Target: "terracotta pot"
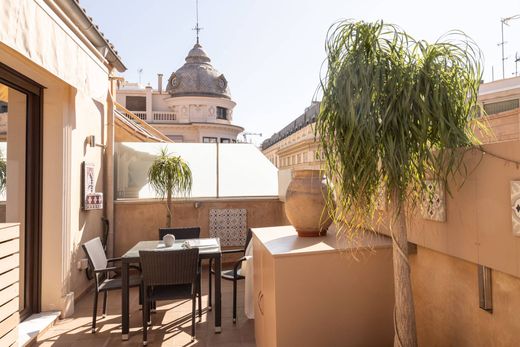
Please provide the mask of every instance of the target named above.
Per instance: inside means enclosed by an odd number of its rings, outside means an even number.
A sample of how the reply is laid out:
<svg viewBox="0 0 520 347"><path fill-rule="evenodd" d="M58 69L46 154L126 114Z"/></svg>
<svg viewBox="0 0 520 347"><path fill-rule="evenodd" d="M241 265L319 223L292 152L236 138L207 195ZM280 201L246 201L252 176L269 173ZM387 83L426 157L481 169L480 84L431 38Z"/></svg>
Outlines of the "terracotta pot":
<svg viewBox="0 0 520 347"><path fill-rule="evenodd" d="M325 209L326 205L326 197L328 193L328 188L323 179L322 171L318 170L294 170L292 176L292 180L288 187L286 195L285 209L286 215L290 222L295 228L299 236L308 237L313 237L325 235L332 221Z"/></svg>

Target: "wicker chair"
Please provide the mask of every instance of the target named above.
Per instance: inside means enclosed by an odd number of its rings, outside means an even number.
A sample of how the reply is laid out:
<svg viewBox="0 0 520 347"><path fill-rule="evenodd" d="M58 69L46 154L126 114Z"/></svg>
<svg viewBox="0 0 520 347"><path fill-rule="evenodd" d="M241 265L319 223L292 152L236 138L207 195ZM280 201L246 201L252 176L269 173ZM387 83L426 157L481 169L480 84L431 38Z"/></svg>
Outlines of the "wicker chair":
<svg viewBox="0 0 520 347"><path fill-rule="evenodd" d="M221 271L221 278L233 282L233 323L236 323L237 291L237 282L246 278L238 273L241 267L242 262L246 260L245 256L241 256L234 264L232 269L226 270ZM252 231L249 227L246 234L246 238L244 248L236 249L222 250L222 254L244 253L248 246L252 238ZM211 298L212 282L212 275L216 275L212 267L212 259L210 259L209 284L209 293L208 304L211 308L211 304L212 300Z"/></svg>
<svg viewBox="0 0 520 347"><path fill-rule="evenodd" d="M99 237L97 237L83 244L82 246L88 258L89 266L92 270L94 274L95 286L92 325L92 333L95 333L97 313L98 295L100 292L104 292L103 305L103 317L106 317L107 305L107 292L111 290L121 289L122 285L121 278L111 278L111 274L121 271L121 267L109 267L108 264L122 260L119 258L113 258L107 259L102 242ZM129 281L129 287L135 287L140 286L141 281L140 276L130 276Z"/></svg>
<svg viewBox="0 0 520 347"><path fill-rule="evenodd" d="M197 248L182 250L165 250L139 251L141 263L143 286L143 345L147 345L147 327L150 320L150 311L152 303L158 300L192 299L192 342L195 338L195 327L196 299L199 288L198 289L199 268L198 261L199 249Z"/></svg>
<svg viewBox="0 0 520 347"><path fill-rule="evenodd" d="M179 227L173 228L170 227L166 228L159 228L159 238L161 241L166 234L170 234L174 235L176 240L193 239L200 238L200 227ZM198 281L199 281L198 286L199 290L197 293L198 297L199 317L202 313L201 286L201 282L200 275ZM199 259L199 275L202 273L202 265ZM151 310L155 310L156 306L154 302Z"/></svg>

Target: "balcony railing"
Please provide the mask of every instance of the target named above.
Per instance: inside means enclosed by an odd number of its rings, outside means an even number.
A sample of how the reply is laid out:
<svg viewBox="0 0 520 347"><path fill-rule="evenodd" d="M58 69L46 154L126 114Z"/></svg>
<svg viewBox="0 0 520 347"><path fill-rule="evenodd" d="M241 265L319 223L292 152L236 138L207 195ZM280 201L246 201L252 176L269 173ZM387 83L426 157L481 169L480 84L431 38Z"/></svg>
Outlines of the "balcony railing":
<svg viewBox="0 0 520 347"><path fill-rule="evenodd" d="M175 113L174 112L170 112L158 111L157 112L153 112L153 121L156 122L166 122L175 121L176 119Z"/></svg>
<svg viewBox="0 0 520 347"><path fill-rule="evenodd" d="M134 114L139 118L149 123L164 123L173 122L176 120L176 116L174 112L164 111L156 111L152 112L152 116L151 119L147 119L147 112L145 111L130 111Z"/></svg>
<svg viewBox="0 0 520 347"><path fill-rule="evenodd" d="M132 111L135 115L141 119L146 121L146 112L144 111Z"/></svg>
<svg viewBox="0 0 520 347"><path fill-rule="evenodd" d="M160 142L172 142L170 139L158 130L149 124L139 116L138 116L133 112L127 109L119 103L115 103L115 115L117 116L129 126L135 130L142 136L148 140Z"/></svg>

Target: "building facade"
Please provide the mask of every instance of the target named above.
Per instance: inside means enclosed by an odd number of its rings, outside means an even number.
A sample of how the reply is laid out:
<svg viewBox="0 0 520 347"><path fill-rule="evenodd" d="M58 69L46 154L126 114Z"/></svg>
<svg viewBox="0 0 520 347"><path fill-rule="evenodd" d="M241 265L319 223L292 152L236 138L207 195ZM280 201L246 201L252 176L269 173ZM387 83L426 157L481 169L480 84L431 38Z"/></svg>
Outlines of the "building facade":
<svg viewBox="0 0 520 347"><path fill-rule="evenodd" d="M318 143L315 138L315 123L319 110L320 105L319 102L313 102L305 111L305 112L281 130L273 135L262 143L262 151L267 158L278 168L282 170L289 169L320 169L323 162L321 153L318 147Z"/></svg>
<svg viewBox="0 0 520 347"><path fill-rule="evenodd" d="M150 86L145 87L137 83L122 82L119 87L117 101L127 109L160 131L175 142L212 142L227 143L236 142L238 134L245 130L241 127L233 124L233 110L236 104L232 99L227 79L211 65L211 60L200 44L196 43L187 55L185 64L170 75L165 89L163 89L163 74L158 74L158 86L155 90Z"/></svg>

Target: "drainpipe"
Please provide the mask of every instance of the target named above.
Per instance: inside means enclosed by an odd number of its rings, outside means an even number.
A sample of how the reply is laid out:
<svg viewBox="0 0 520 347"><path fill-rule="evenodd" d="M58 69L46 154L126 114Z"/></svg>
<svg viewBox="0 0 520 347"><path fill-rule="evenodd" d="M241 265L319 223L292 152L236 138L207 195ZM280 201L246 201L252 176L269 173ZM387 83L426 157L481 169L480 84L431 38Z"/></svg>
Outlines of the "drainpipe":
<svg viewBox="0 0 520 347"><path fill-rule="evenodd" d="M110 77L110 87L109 94L107 97L107 133L105 146L105 186L104 192L105 218L107 218L109 222L109 230L107 242L107 252L109 257L113 257L115 253L115 229L114 206L114 193L115 189L114 170L114 144L115 140L114 119L114 113L116 92L117 77Z"/></svg>

